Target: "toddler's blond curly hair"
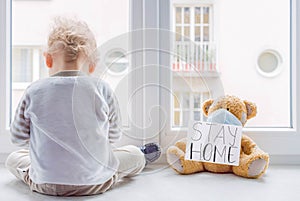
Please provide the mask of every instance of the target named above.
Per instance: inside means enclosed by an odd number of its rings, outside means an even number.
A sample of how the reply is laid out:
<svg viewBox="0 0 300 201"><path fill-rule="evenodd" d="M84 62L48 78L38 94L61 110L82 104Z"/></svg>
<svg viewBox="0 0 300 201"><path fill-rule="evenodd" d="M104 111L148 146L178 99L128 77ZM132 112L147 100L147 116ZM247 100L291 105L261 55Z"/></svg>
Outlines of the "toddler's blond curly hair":
<svg viewBox="0 0 300 201"><path fill-rule="evenodd" d="M75 18L59 17L55 17L52 24L48 39L48 53L52 54L58 52L64 54L64 61L67 63L75 62L77 60L80 53L83 53L86 58L89 62L96 63L97 61L96 51L97 45L94 35L88 26L84 21L79 20Z"/></svg>

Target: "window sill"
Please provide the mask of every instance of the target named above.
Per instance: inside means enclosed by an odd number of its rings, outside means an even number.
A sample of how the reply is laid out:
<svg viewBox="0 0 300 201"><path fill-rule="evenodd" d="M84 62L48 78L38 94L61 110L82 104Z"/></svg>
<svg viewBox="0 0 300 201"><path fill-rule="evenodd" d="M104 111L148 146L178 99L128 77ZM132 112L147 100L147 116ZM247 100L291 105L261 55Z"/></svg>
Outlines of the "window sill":
<svg viewBox="0 0 300 201"><path fill-rule="evenodd" d="M272 161L272 156L276 158L274 162L277 164L287 164L291 163L293 157L300 156L300 151L299 147L300 143L300 133L294 128L244 128L243 133L252 138L257 144L260 147L265 151L270 154ZM187 129L181 128L177 128L164 133L162 137L162 146L166 148L170 146L175 144L176 141L182 138L185 138L187 133ZM300 160L296 160L294 164L300 164Z"/></svg>

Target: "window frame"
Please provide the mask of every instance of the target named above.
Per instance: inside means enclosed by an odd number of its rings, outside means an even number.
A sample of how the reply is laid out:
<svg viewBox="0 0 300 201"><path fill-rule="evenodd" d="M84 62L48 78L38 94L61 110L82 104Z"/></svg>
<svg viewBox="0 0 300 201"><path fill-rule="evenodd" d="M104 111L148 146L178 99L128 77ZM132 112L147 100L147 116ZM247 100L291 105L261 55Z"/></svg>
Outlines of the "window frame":
<svg viewBox="0 0 300 201"><path fill-rule="evenodd" d="M213 31L214 25L213 16L214 10L212 4L206 4L200 3L203 5L199 6L195 5L195 3L191 4L184 4L174 3L174 5L172 15L175 16L172 20L173 26L173 32L176 32L176 28L179 27L181 28L181 35L185 37L184 29L185 27L189 27L189 36L190 40L196 43L209 43L214 42L214 38ZM204 12L204 8L209 8L209 21L210 22L206 23L203 21L204 15L203 10ZM200 9L200 23L195 23L195 9L199 7ZM181 9L181 23L177 23L176 20L176 11L177 7ZM184 10L185 8L189 8L189 23L185 23L184 20ZM209 27L209 40L204 40L204 27ZM195 33L195 27L199 27L200 29L200 40L195 40L196 36ZM184 41L181 37L180 41Z"/></svg>
<svg viewBox="0 0 300 201"><path fill-rule="evenodd" d="M290 79L291 105L291 128L244 128L243 132L253 138L257 144L269 153L272 157L271 163L276 164L300 164L300 115L300 78L300 71L299 69L300 63L300 3L295 0L290 0L291 4L291 15L290 13L291 21L291 67ZM186 136L187 129L172 129L172 117L166 117L166 125L164 125L161 136L163 146L169 146L171 142L175 141ZM162 28L171 30L171 25L173 15L172 12L174 4L183 4L187 5L201 3L199 4L214 3L214 0L195 0L197 1L189 0L169 0L168 7L161 8L161 17L169 17L169 23L166 23ZM166 113L171 115L173 111L168 105L172 105L172 99L170 94L164 93L161 96L161 105L164 109ZM161 84L170 88L171 90L172 77L165 71L161 71L161 76L165 80L161 80ZM165 56L160 64L162 66L171 65L170 59L168 60ZM167 13L165 9L169 9Z"/></svg>
<svg viewBox="0 0 300 201"><path fill-rule="evenodd" d="M159 83L158 52L151 52L151 49L158 49L158 35L157 29L159 25L159 20L158 10L159 0L153 1L141 0L129 0L129 25L130 37L135 38L131 44L132 52L137 51L137 53L130 55L133 73L129 74L129 94L133 94L138 90L140 86L157 86L152 83ZM0 30L6 30L0 33L0 101L0 111L6 111L0 113L0 162L3 162L8 153L19 148L10 143L10 133L9 126L10 126L12 82L11 69L11 54L12 42L11 38L12 32L11 26L12 20L12 0L2 0L0 4L1 13L0 17ZM141 145L149 141L159 142L159 136L157 133L159 126L158 111L152 113L150 118L143 115L152 110L152 105L159 105L159 87L149 88L146 87L142 89L142 93L134 97L132 101L132 107L130 108L131 116L131 121L128 127L123 128L124 133L122 142L116 143L115 147L125 144ZM22 88L29 83L18 83ZM154 30L156 31L143 32L144 29ZM137 69L142 66L145 67L142 71ZM145 53L148 48L150 52Z"/></svg>
<svg viewBox="0 0 300 201"><path fill-rule="evenodd" d="M31 64L29 65L31 69L31 80L22 82L17 81L13 81L13 74L11 77L11 106L10 120L11 118L11 121L15 114L15 110L17 106L13 104L14 91L23 90L24 90L33 82L44 77L41 77L42 68L46 69L46 65L42 66L41 65L44 61L42 57L43 47L41 46L23 46L25 45L17 46L13 46L12 44L11 51L11 58L13 58L14 52L13 54L14 49L18 49L22 50L26 49L32 52L31 57ZM11 70L13 67L13 62L11 62Z"/></svg>
<svg viewBox="0 0 300 201"><path fill-rule="evenodd" d="M263 149L268 151L272 157L271 162L283 164L299 164L300 158L300 106L297 102L300 102L300 78L300 69L296 69L300 64L300 3L295 0L291 0L292 4L291 16L293 20L291 28L292 34L291 40L296 42L291 43L291 104L291 128L245 128L244 132L253 138ZM0 1L0 30L6 30L0 32L0 118L0 161L3 161L3 156L17 148L10 144L9 125L11 86L11 70L6 66L11 66L11 56L10 52L11 38L11 0ZM137 97L142 99L141 103L137 98L134 103L136 103L132 109L133 121L137 121L141 125L146 125L147 119L144 115L151 106L158 103L161 108L158 112L153 115L157 118L154 123L154 128L160 130L160 136L154 136L155 141L159 140L162 146L166 148L171 145L178 139L186 136L186 131L181 129L171 132L171 122L170 115L171 95L168 91L160 90L154 90L159 96L151 96L146 100L147 97ZM172 19L171 11L173 2L180 2L180 0L148 1L132 0L130 3L131 12L130 17L130 30L146 28L158 28L161 30L170 30L170 23ZM154 68L152 73L138 72L129 77L132 81L133 85L138 86L141 84L150 84L156 81L161 86L160 89L171 87L171 76L169 72L162 68ZM170 56L156 53L148 54L143 53L142 57L137 56L132 58L133 66L159 64L156 66L170 66ZM141 47L158 47L162 50L168 50L170 46L170 42L167 35L162 34L155 37L154 43L150 40L146 42L142 40L148 35L138 35L136 44L132 44L137 50ZM206 3L213 3L215 0L200 0L197 2ZM198 0L186 0L185 3L194 3ZM143 136L148 137L146 131ZM146 88L143 93L148 93ZM140 144L140 142L136 142L132 144ZM139 130L134 131L137 135ZM154 59L155 62L149 62Z"/></svg>
<svg viewBox="0 0 300 201"><path fill-rule="evenodd" d="M176 130L181 129L186 127L183 123L182 119L184 115L183 114L184 112L188 112L188 115L190 119L194 119L195 121L194 114L196 112L200 112L199 121L203 121L205 120L205 116L201 113L202 109L201 108L201 103L205 100L204 97L210 92L197 92L179 91L174 91L175 96L172 97L171 103L171 107L173 110L173 112L171 116L171 122L172 129ZM184 99L183 94L188 95L189 105L188 107L184 107L183 104L179 104L184 102ZM175 123L175 118L174 114L175 112L179 112L179 123L177 126ZM195 105L195 96L199 96L200 106L195 108L194 103ZM175 102L177 102L178 106L179 107L175 107Z"/></svg>
<svg viewBox="0 0 300 201"><path fill-rule="evenodd" d="M40 46L27 46L21 45L23 46L18 45L12 47L12 58L13 56L13 49L25 50L26 49L30 51L32 51L31 59L32 61L31 65L32 69L31 75L31 81L29 82L13 82L12 80L12 89L16 88L19 89L26 89L27 86L34 81L38 80L40 78L41 68L40 64L45 61L41 61L42 57L42 52L43 48ZM38 58L38 60L34 59L37 58ZM10 64L13 65L13 64L14 63ZM14 86L15 85L17 86Z"/></svg>
<svg viewBox="0 0 300 201"><path fill-rule="evenodd" d="M11 67L11 54L10 50L11 38L11 26L10 22L11 16L11 1L7 0L3 0L5 1L0 1L0 31L1 29L0 36L0 98L0 139L0 161L4 157L3 153L7 153L7 151L11 151L14 149L9 142L10 142L10 133L9 129L11 105L10 106L11 92L11 69L7 66Z"/></svg>

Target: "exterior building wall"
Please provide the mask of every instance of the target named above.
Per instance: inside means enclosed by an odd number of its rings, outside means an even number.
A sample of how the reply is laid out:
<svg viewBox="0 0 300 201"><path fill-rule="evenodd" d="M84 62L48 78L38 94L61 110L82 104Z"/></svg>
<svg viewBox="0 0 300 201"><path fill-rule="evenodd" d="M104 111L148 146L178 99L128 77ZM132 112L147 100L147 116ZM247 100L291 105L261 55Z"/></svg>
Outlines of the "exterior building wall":
<svg viewBox="0 0 300 201"><path fill-rule="evenodd" d="M216 1L215 8L215 18L216 38L218 46L218 55L219 67L221 75L220 77L224 86L225 93L235 95L252 101L256 103L258 107L258 115L252 120L248 122L248 125L263 126L279 126L286 127L290 126L290 82L289 78L290 72L290 8L289 1L283 0L257 0L247 1L228 0L224 1ZM266 77L257 72L257 60L260 53L266 49L274 49L282 56L282 71L276 77Z"/></svg>
<svg viewBox="0 0 300 201"><path fill-rule="evenodd" d="M289 126L290 118L290 91L289 86L290 82L289 78L290 72L290 30L289 17L290 7L286 0L259 0L245 1L233 0L219 1L215 0L213 5L214 35L214 42L216 43L217 57L217 65L224 88L225 93L235 95L254 102L258 105L258 116L249 122L249 126L280 126L285 127ZM45 46L48 32L49 22L52 17L59 14L67 14L72 15L75 11L78 17L88 22L96 37L99 45L120 34L128 31L129 23L129 0L115 0L113 4L108 0L101 0L101 7L99 1L95 1L95 5L89 7L89 9L82 9L84 1L78 0L50 0L48 1L13 1L13 36L12 34L13 45L24 46ZM282 58L282 70L276 77L266 77L261 75L257 70L257 59L259 54L266 49L273 49L279 52ZM114 88L125 77L107 74L106 78ZM205 87L196 87L203 82L191 77L193 89L205 91ZM174 89L183 86L180 81L176 81L177 77L173 79ZM214 87L215 83L213 78L207 78L208 85ZM121 108L127 108L127 97L126 100L120 101ZM202 1L195 1L198 3Z"/></svg>

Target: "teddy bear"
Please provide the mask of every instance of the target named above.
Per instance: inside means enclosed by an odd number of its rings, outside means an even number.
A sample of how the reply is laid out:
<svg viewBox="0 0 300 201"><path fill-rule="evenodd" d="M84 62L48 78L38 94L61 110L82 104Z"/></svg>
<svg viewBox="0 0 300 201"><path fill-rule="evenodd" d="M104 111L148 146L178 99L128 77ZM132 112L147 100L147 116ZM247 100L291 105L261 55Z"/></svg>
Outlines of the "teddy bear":
<svg viewBox="0 0 300 201"><path fill-rule="evenodd" d="M220 164L188 160L185 160L186 143L188 139L184 138L176 142L174 146L170 146L167 150L167 160L169 164L174 170L180 174L189 174L206 171L217 173L232 173L239 176L247 178L260 178L265 172L268 167L269 161L269 155L259 148L251 138L245 135L242 135L239 165L235 166ZM257 108L255 104L249 101L241 99L235 96L226 95L215 100L211 99L206 100L202 105L202 111L207 118L207 122L212 122L224 124L230 124L240 126L244 126L248 120L256 116L257 112Z"/></svg>

